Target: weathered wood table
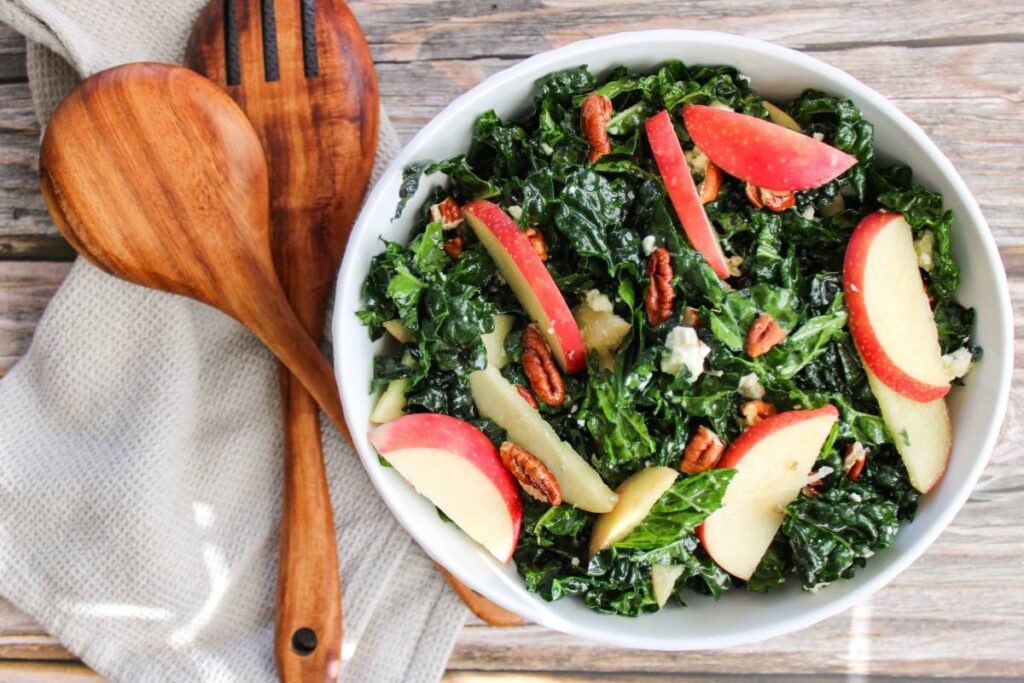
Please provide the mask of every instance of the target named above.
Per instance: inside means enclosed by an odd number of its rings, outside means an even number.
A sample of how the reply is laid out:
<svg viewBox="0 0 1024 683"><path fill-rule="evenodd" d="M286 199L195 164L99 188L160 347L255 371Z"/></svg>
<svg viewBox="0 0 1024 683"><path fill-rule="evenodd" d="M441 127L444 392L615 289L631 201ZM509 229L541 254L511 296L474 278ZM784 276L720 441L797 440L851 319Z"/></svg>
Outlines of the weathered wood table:
<svg viewBox="0 0 1024 683"><path fill-rule="evenodd" d="M718 29L767 39L808 52L852 74L890 98L924 128L952 160L977 197L997 239L1010 281L1016 320L1024 319L1024 3L989 0L894 2L890 0L772 1L693 0L630 2L611 0L363 0L350 3L368 35L377 62L383 99L403 139L407 139L456 96L489 75L535 53L582 38L628 29L667 27ZM1018 340L1013 395L999 445L974 495L934 546L904 574L868 602L794 636L720 652L654 653L591 645L536 626L496 629L472 621L461 635L450 662L447 681L530 680L565 681L624 680L730 680L756 674L779 678L864 680L867 676L1024 679L1024 427L1024 348ZM9 29L0 26L0 374L25 352L40 314L68 270L73 253L50 222L38 191L36 171L39 131L25 78L23 40ZM0 600L0 681L77 681L97 678L29 617Z"/></svg>

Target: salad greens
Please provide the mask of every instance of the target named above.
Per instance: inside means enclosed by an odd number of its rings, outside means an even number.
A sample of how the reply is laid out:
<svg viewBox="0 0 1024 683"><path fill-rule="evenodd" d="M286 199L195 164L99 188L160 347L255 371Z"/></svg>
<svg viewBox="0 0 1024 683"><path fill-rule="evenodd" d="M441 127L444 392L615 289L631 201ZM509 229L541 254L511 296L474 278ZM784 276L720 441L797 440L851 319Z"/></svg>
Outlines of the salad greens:
<svg viewBox="0 0 1024 683"><path fill-rule="evenodd" d="M364 308L358 315L374 340L383 334L385 321L396 320L416 336L395 355L375 359L373 392L395 379L408 379L406 411L445 413L472 422L500 446L505 431L479 415L469 391L468 372L487 365L482 335L493 331L495 313L514 315L515 325L504 346L512 361L501 372L514 384L529 385L519 362L528 317L472 231L463 229L464 248L456 261L445 255L445 227L432 219L428 207L451 195L459 204L489 197L524 227L542 233L549 258L545 264L571 307L593 289L610 297L616 314L632 325L611 366L601 369L593 356L585 373L565 377L566 400L559 406L539 405L543 417L613 488L638 470L659 464L677 469L684 447L699 426L708 426L728 444L741 434L740 405L751 399L738 391L753 375L768 401L782 410L835 405L841 414L816 466L832 468L813 492L806 490L785 509L782 527L754 575L746 583L729 577L703 550L693 530L718 507L734 470L711 470L678 479L630 535L590 558L587 543L596 516L565 504L555 507L524 497L523 525L514 561L528 588L550 601L573 595L599 611L630 616L656 610L650 568L665 564L683 566L674 595L680 604L688 591L718 597L733 587L766 592L795 577L809 590L852 575L871 555L891 546L901 520L912 520L918 499L882 419L848 328L841 273L846 243L861 218L880 209L902 212L931 261L923 274L933 304L943 354L965 347L977 358L971 338L975 313L953 300L961 277L950 248L953 220L940 195L914 184L909 167L877 165L872 128L852 101L809 90L783 107L805 132L857 158L858 163L829 184L796 194L796 206L778 213L751 205L742 182L726 175L717 197L704 207L737 271L726 283L688 243L668 199L641 125L647 117L667 108L686 153L694 148L678 113L684 103L711 104L765 119L770 114L746 77L729 67L667 63L652 73L634 74L623 66L598 79L583 66L540 78L532 105L519 118L503 119L488 111L477 119L468 153L444 160L420 162L405 169L396 216L405 211L423 176L445 173L448 187L435 189L420 209L410 244L388 242L373 260L363 288ZM671 253L676 299L669 321L652 328L645 315L645 238ZM696 334L711 349L701 374L662 371L667 333L680 324L687 306L704 322ZM607 127L613 151L592 164L580 124L581 101L595 90L611 98L615 112ZM760 312L769 312L787 333L785 340L762 356L750 359L743 351L747 331ZM853 482L844 473L844 454L857 441L869 451L862 475Z"/></svg>

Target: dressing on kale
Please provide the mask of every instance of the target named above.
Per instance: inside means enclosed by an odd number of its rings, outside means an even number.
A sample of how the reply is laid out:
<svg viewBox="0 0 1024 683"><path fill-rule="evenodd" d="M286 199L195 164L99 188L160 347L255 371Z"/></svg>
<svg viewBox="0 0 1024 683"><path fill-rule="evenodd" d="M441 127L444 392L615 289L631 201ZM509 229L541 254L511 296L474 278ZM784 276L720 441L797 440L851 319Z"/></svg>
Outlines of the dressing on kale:
<svg viewBox="0 0 1024 683"><path fill-rule="evenodd" d="M742 433L740 379L753 374L769 402L783 411L833 404L841 414L814 468L832 468L812 496L804 492L785 509L782 527L745 588L764 593L794 578L809 590L852 575L874 554L891 546L901 520L912 520L919 498L886 429L849 330L841 276L846 245L859 220L877 210L902 211L920 245L931 245L925 283L932 299L943 354L966 347L976 359L981 352L972 342L974 312L953 300L961 277L950 246L953 220L940 195L914 184L910 168L877 164L871 126L852 101L810 89L783 107L806 133L856 157L858 163L831 182L796 194L796 206L777 213L751 205L743 182L725 175L717 196L703 207L740 274L724 283L684 236L648 146L643 121L664 108L672 112L685 153L700 156L676 113L687 103L712 105L767 119L765 100L730 66L689 66L675 60L645 74L618 67L598 79L584 66L549 74L536 82L535 97L519 115L505 120L491 110L478 116L466 154L409 165L402 178L398 215L420 189L421 177L445 173L448 186L429 193L407 247L389 241L371 263L359 316L374 339L382 335L384 322L397 319L416 337L392 357L376 359L372 391L399 377L408 379L407 410L445 413L471 421L498 445L508 436L495 423L478 418L466 377L487 362L480 335L492 331L495 313L511 313L516 321L504 347L512 361L500 371L514 385L530 386L520 364L523 331L529 318L470 229L458 230L466 245L455 262L444 253L443 242L451 235L429 217L429 206L450 195L459 203L490 197L523 228L534 227L544 237L548 269L570 307L579 304L593 288L610 298L615 314L632 324L610 368L600 370L592 357L587 372L565 377L566 400L559 406L539 405L543 418L613 487L647 466L678 467L685 445L700 426L707 426L729 443ZM591 558L587 548L596 516L565 504L553 508L525 496L522 529L513 560L528 589L549 601L577 595L594 610L629 616L658 610L651 579L652 565L683 567L674 592L680 604L688 591L717 597L744 582L732 579L704 553L694 529L720 505L733 470L719 469L679 478L628 536ZM651 327L643 309L647 286L645 244L670 251L676 300L668 322ZM700 376L661 370L667 335L683 323L684 308L697 317L697 338L711 349ZM580 103L593 91L611 98L614 114L606 127L612 151L593 164L580 125ZM743 349L752 320L766 312L788 333L784 341L761 357L749 358ZM844 455L856 441L869 452L857 481L844 475Z"/></svg>

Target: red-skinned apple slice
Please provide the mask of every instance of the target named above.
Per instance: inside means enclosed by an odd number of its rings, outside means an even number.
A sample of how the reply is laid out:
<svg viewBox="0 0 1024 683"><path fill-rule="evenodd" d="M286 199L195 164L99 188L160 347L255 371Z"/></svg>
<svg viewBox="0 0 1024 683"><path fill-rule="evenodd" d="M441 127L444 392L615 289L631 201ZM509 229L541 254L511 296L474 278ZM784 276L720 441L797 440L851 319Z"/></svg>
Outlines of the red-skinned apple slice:
<svg viewBox="0 0 1024 683"><path fill-rule="evenodd" d="M646 131L650 147L671 201L691 245L704 256L720 278L726 279L730 276L726 260L714 228L705 212L668 112L664 110L646 120Z"/></svg>
<svg viewBox="0 0 1024 683"><path fill-rule="evenodd" d="M910 228L901 214L877 212L864 218L854 231L847 246L844 264L844 286L851 334L866 366L891 389L915 401L929 402L943 397L951 388L943 367L936 323L922 283Z"/></svg>
<svg viewBox="0 0 1024 683"><path fill-rule="evenodd" d="M480 430L457 418L437 414L420 413L403 416L371 431L368 438L379 453L411 484L449 517L467 534L503 563L510 559L517 543L521 524L522 506L515 480L502 463L494 445Z"/></svg>
<svg viewBox="0 0 1024 683"><path fill-rule="evenodd" d="M704 547L715 562L732 575L748 581L782 524L784 508L799 495L829 433L839 414L835 407L827 405L817 409L784 412L763 420L745 432L731 444L724 454L718 467L735 469L736 473L726 491L720 508L710 515L698 529L698 534Z"/></svg>
<svg viewBox="0 0 1024 683"><path fill-rule="evenodd" d="M563 296L529 240L514 221L498 206L486 200L475 200L462 207L463 215L489 254L527 312L532 318L551 349L554 357L563 370L572 375L586 368L586 353L581 333Z"/></svg>
<svg viewBox="0 0 1024 683"><path fill-rule="evenodd" d="M798 191L817 187L834 179L858 162L855 158L829 145L775 123L747 115L702 105L686 105L682 111L686 129L697 146L710 160L726 173L762 188L780 191Z"/></svg>

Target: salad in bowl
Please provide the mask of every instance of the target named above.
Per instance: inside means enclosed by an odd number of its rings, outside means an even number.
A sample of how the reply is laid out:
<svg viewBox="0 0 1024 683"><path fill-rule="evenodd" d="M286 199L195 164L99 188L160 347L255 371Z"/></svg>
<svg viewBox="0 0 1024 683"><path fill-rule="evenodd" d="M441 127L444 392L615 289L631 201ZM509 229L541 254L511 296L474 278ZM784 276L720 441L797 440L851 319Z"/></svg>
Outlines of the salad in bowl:
<svg viewBox="0 0 1024 683"><path fill-rule="evenodd" d="M544 627L609 645L665 650L720 648L792 633L862 602L923 554L968 499L987 462L1007 408L1013 359L1013 317L1006 280L990 231L968 187L932 140L883 95L810 55L750 38L703 31L657 30L607 35L558 47L489 77L450 103L408 143L377 181L352 231L338 280L332 325L336 374L355 449L376 491L422 549L474 591ZM926 257L904 270L928 302L941 357L971 372L951 383L903 366L906 358L885 331L874 336L905 377L882 370L855 322L857 294L870 296L876 252L868 248L864 281L847 291L846 256L862 220L877 213L899 214ZM788 190L747 174L686 126L687 103L775 124L768 102L795 120L800 136L829 146L826 158L856 163L814 187ZM542 259L525 228L543 233L548 259L540 261L584 341L604 330L611 354L585 347L585 370L559 366L573 346L550 340L564 318L529 304L474 225L474 202L495 205ZM652 153L646 122L666 110L699 199L706 182L694 146L722 173L718 198L701 206L727 263L740 272L723 279L713 268L714 251L679 216L667 180ZM729 545L716 525L764 454L751 440L768 430L814 454L769 514L750 519ZM497 374L521 396L519 384L539 402L537 411L515 410L529 428L504 427L478 409L472 385ZM535 326L564 385L563 409L543 402L523 368L527 326ZM582 122L584 97L624 79L637 79L636 89L603 93L613 105L605 129L610 150L593 161ZM669 251L674 295L669 318L656 326L647 321L648 249ZM753 374L778 415L820 412L806 429L832 422L820 447L769 416L749 428L739 407L760 393ZM512 444L541 462L559 485L561 505L532 500L501 457L504 442L509 464L519 468ZM702 425L724 446L716 466L694 474L681 472L687 445ZM745 353L746 338L762 312L771 313L783 338L758 357ZM794 195L796 206L762 212L745 193L747 184ZM951 427L914 409L938 401L914 399L902 392L944 391ZM756 548L767 537L763 524L774 533L746 581L729 547ZM876 378L897 384L887 403L873 392L864 362ZM551 431L561 460L522 437ZM781 351L800 342L809 357L787 370ZM882 287L923 312L906 283ZM607 501L634 513L609 516L584 506ZM924 423L940 448L912 438ZM616 324L609 312L631 328L612 348ZM418 452L421 478L400 461ZM461 216L430 208L452 198ZM943 473L942 443L951 428L952 446ZM726 459L744 443L745 456L737 464ZM817 317L824 351L808 323ZM917 335L901 316L897 331ZM761 493L778 492L768 475ZM793 156L760 156L763 165ZM870 322L880 314L866 298ZM401 320L415 306L416 322ZM615 133L613 120L633 132ZM397 428L414 417L420 426Z"/></svg>
<svg viewBox="0 0 1024 683"><path fill-rule="evenodd" d="M871 123L849 98L810 88L790 100L766 99L734 67L669 61L647 69L611 68L597 75L584 65L555 71L537 80L531 105L516 117L480 112L464 154L409 164L404 170L396 213L416 216L407 241L385 241L363 280L358 317L372 338L390 340L373 364L370 442L382 468L392 468L435 505L439 514L502 562L513 563L527 590L548 602L573 597L595 611L631 617L731 591L770 592L791 580L811 592L852 576L892 546L902 526L912 522L920 500L942 480L954 439L946 400L982 355L973 338L974 312L957 301L961 273L951 247L953 217L940 195L915 183L910 167L877 160ZM411 202L424 176L446 175L422 204Z"/></svg>

